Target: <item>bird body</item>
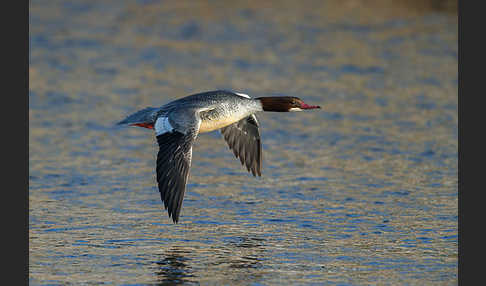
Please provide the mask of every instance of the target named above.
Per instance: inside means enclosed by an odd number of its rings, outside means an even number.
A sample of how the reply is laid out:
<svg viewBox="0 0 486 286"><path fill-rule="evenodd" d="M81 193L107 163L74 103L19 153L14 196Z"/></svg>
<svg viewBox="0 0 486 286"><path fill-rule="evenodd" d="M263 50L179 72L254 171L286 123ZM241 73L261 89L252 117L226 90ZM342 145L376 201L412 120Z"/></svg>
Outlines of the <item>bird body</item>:
<svg viewBox="0 0 486 286"><path fill-rule="evenodd" d="M157 180L162 201L174 223L178 222L192 157L192 145L198 134L213 131L219 129L232 152L252 174L261 176L261 169L262 153L258 122L255 113L262 111L273 111L284 112L318 108L320 106L309 106L296 97L264 97L252 99L248 95L229 91L218 90L190 95L170 102L159 108L149 107L134 113L118 123L120 125L130 125L154 129L159 147L156 164Z"/></svg>

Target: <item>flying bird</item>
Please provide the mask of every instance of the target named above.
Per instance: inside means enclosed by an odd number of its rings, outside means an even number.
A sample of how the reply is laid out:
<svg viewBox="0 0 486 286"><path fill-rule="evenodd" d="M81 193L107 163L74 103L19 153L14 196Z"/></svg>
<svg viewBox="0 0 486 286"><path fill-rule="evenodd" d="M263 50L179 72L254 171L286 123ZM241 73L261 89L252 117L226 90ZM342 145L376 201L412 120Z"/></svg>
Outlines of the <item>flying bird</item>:
<svg viewBox="0 0 486 286"><path fill-rule="evenodd" d="M283 96L264 97L252 98L246 94L222 90L217 90L190 95L170 102L160 107L148 107L133 113L117 124L122 125L136 126L154 129L159 147L156 163L156 170L158 187L164 206L174 223L178 222L191 164L192 152L192 146L198 134L213 131L219 129L228 145L235 155L253 176L261 176L262 148L258 122L255 113L263 111L276 112L286 112L299 111L320 108L320 106L308 105L297 97Z"/></svg>

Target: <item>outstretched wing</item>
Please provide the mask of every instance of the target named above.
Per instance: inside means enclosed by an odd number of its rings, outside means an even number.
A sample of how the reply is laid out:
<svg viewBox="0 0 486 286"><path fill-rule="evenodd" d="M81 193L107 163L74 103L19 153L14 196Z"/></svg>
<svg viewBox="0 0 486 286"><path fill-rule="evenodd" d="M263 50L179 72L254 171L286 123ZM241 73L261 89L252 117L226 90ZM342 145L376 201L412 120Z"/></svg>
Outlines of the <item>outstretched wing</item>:
<svg viewBox="0 0 486 286"><path fill-rule="evenodd" d="M167 209L169 217L172 217L174 224L178 222L187 181L188 179L192 156L192 146L197 134L197 128L186 129L186 134L172 127L167 117L159 117L156 122L155 126L159 150L157 157L156 166L157 180L161 198L164 204L165 209Z"/></svg>
<svg viewBox="0 0 486 286"><path fill-rule="evenodd" d="M258 123L255 115L253 114L237 122L223 128L221 128L221 132L230 149L231 149L236 157L240 159L242 165L246 166L247 170L255 176L261 176L262 149Z"/></svg>

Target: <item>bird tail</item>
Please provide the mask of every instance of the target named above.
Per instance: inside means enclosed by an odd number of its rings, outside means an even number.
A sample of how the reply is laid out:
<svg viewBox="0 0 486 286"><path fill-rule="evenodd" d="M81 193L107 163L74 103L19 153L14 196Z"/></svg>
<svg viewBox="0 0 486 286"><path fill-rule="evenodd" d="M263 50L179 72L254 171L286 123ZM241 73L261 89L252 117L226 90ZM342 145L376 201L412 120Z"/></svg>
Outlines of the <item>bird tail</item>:
<svg viewBox="0 0 486 286"><path fill-rule="evenodd" d="M117 125L125 125L138 126L153 129L154 124L157 116L157 112L158 112L160 108L148 107L146 108L138 111L128 116L123 120L117 123Z"/></svg>

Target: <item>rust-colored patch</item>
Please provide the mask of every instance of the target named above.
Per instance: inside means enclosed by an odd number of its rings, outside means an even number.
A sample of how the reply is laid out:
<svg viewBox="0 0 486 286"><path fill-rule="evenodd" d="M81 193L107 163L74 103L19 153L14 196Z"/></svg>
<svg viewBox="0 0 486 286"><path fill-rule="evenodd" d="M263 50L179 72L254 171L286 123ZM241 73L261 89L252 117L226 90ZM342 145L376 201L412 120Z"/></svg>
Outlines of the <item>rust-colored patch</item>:
<svg viewBox="0 0 486 286"><path fill-rule="evenodd" d="M133 124L130 126L137 126L146 128L151 129L155 128L154 127L154 124L152 123L136 123L138 124Z"/></svg>

